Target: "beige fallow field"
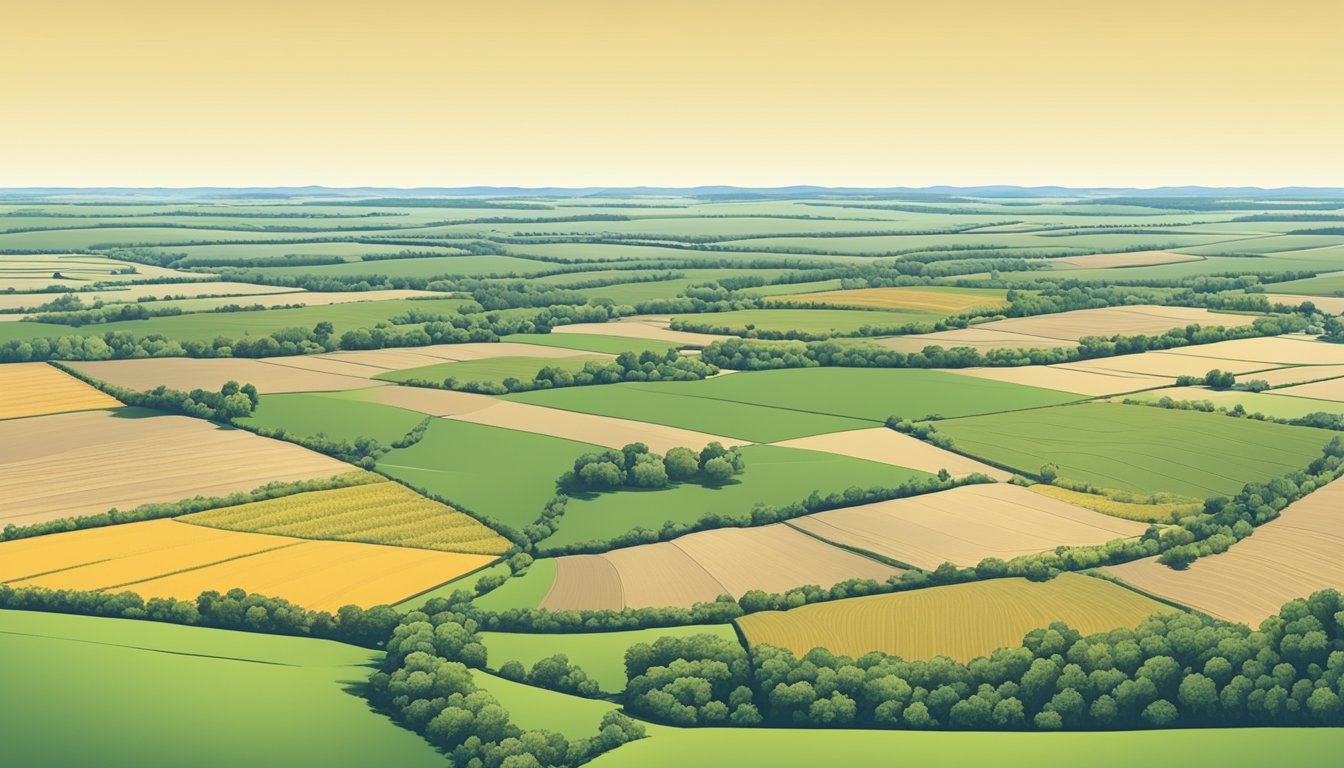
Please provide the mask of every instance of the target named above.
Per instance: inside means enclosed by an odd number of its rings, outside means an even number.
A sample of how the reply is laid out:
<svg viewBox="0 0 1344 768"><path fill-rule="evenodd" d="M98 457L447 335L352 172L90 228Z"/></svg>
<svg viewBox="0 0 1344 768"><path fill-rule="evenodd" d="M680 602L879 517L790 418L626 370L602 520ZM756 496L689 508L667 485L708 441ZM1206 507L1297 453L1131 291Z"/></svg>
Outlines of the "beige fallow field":
<svg viewBox="0 0 1344 768"><path fill-rule="evenodd" d="M1253 375L1244 377L1245 380L1256 379L1262 379L1271 386L1278 387L1344 377L1344 365L1306 365L1288 367L1265 371L1257 372Z"/></svg>
<svg viewBox="0 0 1344 768"><path fill-rule="evenodd" d="M1056 366L1075 370L1090 370L1108 373L1147 375L1173 378L1184 375L1202 376L1213 367L1239 375L1250 372L1271 369L1277 365L1256 361L1221 359L1215 364L1206 357L1181 353L1185 348L1174 350L1153 351L1080 361Z"/></svg>
<svg viewBox="0 0 1344 768"><path fill-rule="evenodd" d="M1344 378L1334 378L1326 380L1292 386L1281 389L1275 390L1276 394L1287 395L1299 397L1338 402L1344 402Z"/></svg>
<svg viewBox="0 0 1344 768"><path fill-rule="evenodd" d="M1100 396L1113 395L1173 385L1175 381L1174 377L1164 377L1108 371L1080 369L1063 365L1039 366L942 369L949 373L1025 385L1090 396Z"/></svg>
<svg viewBox="0 0 1344 768"><path fill-rule="evenodd" d="M307 540L275 535L221 530L166 520L155 520L34 537L0 544L0 581L14 586L39 586L54 589L132 591L144 597L170 597L189 600L210 589L223 592L236 587L262 594L281 597L306 608L333 611L346 604L368 606L393 603L492 562L496 557L360 543Z"/></svg>
<svg viewBox="0 0 1344 768"><path fill-rule="evenodd" d="M1292 307L1296 307L1304 302L1310 301L1320 310L1334 314L1344 313L1344 296L1293 295L1287 294L1261 294L1272 303L1281 303Z"/></svg>
<svg viewBox="0 0 1344 768"><path fill-rule="evenodd" d="M910 468L936 474L940 469L947 469L952 476L957 477L978 473L1003 481L1009 480L1012 474L967 457L942 449L911 436L883 427L874 428L823 434L774 443L779 446L826 452L882 463Z"/></svg>
<svg viewBox="0 0 1344 768"><path fill-rule="evenodd" d="M593 561L569 563L571 557L600 558L615 567L624 608L688 606L727 594L738 597L753 589L781 592L811 583L825 587L853 578L870 578L882 581L902 571L871 559L832 546L782 524L752 528L729 528L694 533L672 541L615 550L597 556L570 556L558 558L556 579L542 606L558 610L608 605L613 589L609 572Z"/></svg>
<svg viewBox="0 0 1344 768"><path fill-rule="evenodd" d="M52 366L42 363L11 363L0 365L0 420L60 413L65 412L120 407L121 403L109 395Z"/></svg>
<svg viewBox="0 0 1344 768"><path fill-rule="evenodd" d="M939 346L946 348L969 347L984 352L995 349L1025 349L1067 347L1074 347L1078 345L1076 341L1031 335L994 329L984 324L969 328L893 337L874 339L869 343L903 352L918 352L929 346Z"/></svg>
<svg viewBox="0 0 1344 768"><path fill-rule="evenodd" d="M414 387L389 387L367 392L367 399L455 420L536 433L617 449L634 442L642 442L658 453L680 446L698 448L716 441L728 447L746 445L746 441L689 430L637 421L568 411L467 393Z"/></svg>
<svg viewBox="0 0 1344 768"><path fill-rule="evenodd" d="M124 302L135 302L142 298L151 298L250 297L266 294L289 294L302 293L301 289L236 282L212 281L190 283L174 283L129 285L122 288L105 288L74 293L0 293L0 309L29 309L46 304L57 298L69 295L79 297L84 304ZM254 302L239 298L236 303L245 304Z"/></svg>
<svg viewBox="0 0 1344 768"><path fill-rule="evenodd" d="M138 359L74 362L67 364L72 368L94 378L125 388L141 391L149 390L161 385L184 391L200 388L215 391L228 381L251 384L263 393L334 391L388 385L365 378L313 371L293 366L287 362L292 358L276 358L271 361L236 358L145 358Z"/></svg>
<svg viewBox="0 0 1344 768"><path fill-rule="evenodd" d="M366 378L389 372L443 363L511 356L521 356L543 358L565 358L574 356L576 351L563 348L512 342L443 344L409 348L391 348L375 350L346 351L290 358L268 358L268 362L287 362L287 364L312 370ZM594 353L593 357L610 357Z"/></svg>
<svg viewBox="0 0 1344 768"><path fill-rule="evenodd" d="M1243 360L1264 362L1267 368L1273 365L1335 365L1344 364L1344 345L1323 342L1304 335L1271 336L1232 340L1180 348L1180 352L1184 354L1221 360Z"/></svg>
<svg viewBox="0 0 1344 768"><path fill-rule="evenodd" d="M972 566L989 557L1004 559L1051 550L1060 545L1081 546L1142 535L1148 524L1116 518L1036 493L1016 485L997 483L964 486L936 493L817 513L792 520L787 524L836 544L877 554L930 571L947 561L960 566Z"/></svg>
<svg viewBox="0 0 1344 768"><path fill-rule="evenodd" d="M1195 608L1213 616L1256 626L1264 619L1277 613L1283 603L1325 588L1344 589L1344 488L1344 479L1338 479L1286 507L1277 518L1259 527L1253 535L1233 545L1227 552L1198 559L1184 571L1173 570L1149 558L1106 568L1105 572L1143 591Z"/></svg>
<svg viewBox="0 0 1344 768"><path fill-rule="evenodd" d="M597 555L574 555L558 558L556 562L556 577L550 589L540 604L541 608L552 610L621 610L624 606L622 579L613 563L605 557Z"/></svg>
<svg viewBox="0 0 1344 768"><path fill-rule="evenodd" d="M260 437L245 431L218 426L198 419L175 415L147 416L118 411L89 411L0 422L0 522L25 525L54 519L104 513L113 507L124 510L146 503L176 501L197 496L220 496L253 489L271 482L316 479L353 471L350 465L289 443Z"/></svg>
<svg viewBox="0 0 1344 768"><path fill-rule="evenodd" d="M1152 266L1175 263L1204 260L1201 256L1177 253L1163 250L1150 250L1145 251L1114 253L1104 253L1054 258L1049 260L1050 265L1057 268L1072 269L1084 268L1099 269Z"/></svg>
<svg viewBox="0 0 1344 768"><path fill-rule="evenodd" d="M695 346L704 346L717 341L721 341L725 337L708 334L670 330L670 317L664 316L631 316L603 323L580 323L559 326L552 330L553 334L573 333L615 336L637 339L665 341L677 344Z"/></svg>

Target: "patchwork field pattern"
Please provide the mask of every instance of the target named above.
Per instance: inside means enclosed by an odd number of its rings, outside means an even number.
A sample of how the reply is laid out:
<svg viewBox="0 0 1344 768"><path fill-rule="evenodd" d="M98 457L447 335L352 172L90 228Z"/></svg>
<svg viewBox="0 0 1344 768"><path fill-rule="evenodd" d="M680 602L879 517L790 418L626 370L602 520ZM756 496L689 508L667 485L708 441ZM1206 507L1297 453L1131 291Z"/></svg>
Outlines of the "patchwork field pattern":
<svg viewBox="0 0 1344 768"><path fill-rule="evenodd" d="M891 287L883 288L853 289L794 294L777 297L771 303L790 304L829 304L837 306L871 307L877 309L904 309L949 314L957 314L972 309L1005 306L1004 292L992 289L964 289L929 287Z"/></svg>
<svg viewBox="0 0 1344 768"><path fill-rule="evenodd" d="M909 659L926 659L942 655L964 662L999 648L1017 646L1027 632L1058 620L1085 634L1136 626L1151 614L1175 609L1119 586L1087 576L1064 574L1042 584L1014 578L928 588L902 593L864 597L802 607L783 612L756 613L736 620L750 645L768 644L789 649L799 656L818 646L854 658L875 650Z"/></svg>
<svg viewBox="0 0 1344 768"><path fill-rule="evenodd" d="M121 403L109 395L49 365L42 363L22 363L0 366L0 420L66 412L120 407Z"/></svg>

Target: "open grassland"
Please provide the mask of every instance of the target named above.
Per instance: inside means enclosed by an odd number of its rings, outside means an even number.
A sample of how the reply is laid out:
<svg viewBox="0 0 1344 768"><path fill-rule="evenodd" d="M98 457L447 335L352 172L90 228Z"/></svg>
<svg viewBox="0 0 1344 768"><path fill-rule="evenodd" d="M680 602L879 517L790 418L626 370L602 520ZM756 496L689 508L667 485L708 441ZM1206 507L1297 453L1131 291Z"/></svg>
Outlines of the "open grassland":
<svg viewBox="0 0 1344 768"><path fill-rule="evenodd" d="M1200 558L1184 570L1174 570L1150 558L1105 568L1105 572L1144 591L1189 606L1217 617L1256 626L1266 617L1278 614L1281 604L1324 588L1344 589L1344 478L1317 490L1285 508L1277 518L1257 528L1252 536L1239 541L1224 553Z"/></svg>
<svg viewBox="0 0 1344 768"><path fill-rule="evenodd" d="M335 541L314 541L281 536L220 530L168 520L155 520L16 540L0 544L0 581L14 586L36 586L54 589L132 591L144 596L192 599L208 589L223 592L235 588L286 599L310 609L333 611L348 603L366 607L397 602L492 561L494 557Z"/></svg>
<svg viewBox="0 0 1344 768"><path fill-rule="evenodd" d="M1274 283L1270 288L1274 293L1299 295L1308 301L1312 296L1344 296L1344 272L1329 273L1310 278Z"/></svg>
<svg viewBox="0 0 1344 768"><path fill-rule="evenodd" d="M602 323L578 323L559 326L551 331L558 343L564 343L562 337L573 334L584 336L610 336L623 338L625 344L649 341L660 341L682 346L704 346L723 339L719 336L709 334L670 330L670 318L664 316L633 316Z"/></svg>
<svg viewBox="0 0 1344 768"><path fill-rule="evenodd" d="M0 422L0 445L22 446L22 450L7 449L0 456L0 498L5 499L0 522L24 525L60 518L103 513L114 507L123 510L151 502L171 502L195 496L221 496L278 481L293 481L329 477L350 471L350 465L306 449L184 416L160 415L142 409L120 409L38 417Z"/></svg>
<svg viewBox="0 0 1344 768"><path fill-rule="evenodd" d="M914 469L934 475L944 468L955 478L979 472L1002 482L1010 479L1012 474L964 456L937 447L911 436L883 427L872 428L825 434L779 442L776 446L829 453Z"/></svg>
<svg viewBox="0 0 1344 768"><path fill-rule="evenodd" d="M774 332L785 334L796 331L807 336L826 336L871 335L873 330L891 332L911 324L929 325L953 313L894 307L880 310L854 309L753 309L681 315L674 318L698 328L712 329L714 333L748 336L754 331Z"/></svg>
<svg viewBox="0 0 1344 768"><path fill-rule="evenodd" d="M352 442L362 437L371 438L386 446L403 437L424 419L424 414L366 399L343 397L338 393L293 393L264 396L251 416L238 419L238 424L254 429L282 429L290 436L311 438L322 435L332 439Z"/></svg>
<svg viewBox="0 0 1344 768"><path fill-rule="evenodd" d="M501 342L523 343L534 346L557 347L572 350L617 355L629 351L638 353L648 350L656 352L663 352L683 346L676 342L653 339L634 339L610 335L575 333L562 333L558 334L514 334L502 337Z"/></svg>
<svg viewBox="0 0 1344 768"><path fill-rule="evenodd" d="M1082 754L1091 768L1131 768L1137 764L1171 764L1245 766L1284 762L1303 768L1327 768L1335 765L1344 743L1344 730L1325 728L1266 728L1045 733L992 733L986 732L926 733L906 731L820 729L669 728L600 756L590 764L594 768L679 768L717 765L726 759L741 765L756 764L782 768L809 768L826 763L856 768L888 768L897 754L903 764L963 766L990 764L1004 768L1075 768Z"/></svg>
<svg viewBox="0 0 1344 768"><path fill-rule="evenodd" d="M364 680L383 654L330 641L248 633L129 620L0 610L0 657L14 663L4 663L6 714L0 721L0 738L10 767L96 765L112 768L175 768L186 763L203 768L233 768L239 765L280 768L299 764L354 767L388 763L409 768L439 768L445 759L418 736L374 712L348 688ZM62 738L62 723L80 723L80 738ZM156 729L152 747L144 740L147 723Z"/></svg>
<svg viewBox="0 0 1344 768"><path fill-rule="evenodd" d="M389 256L411 252L423 254L463 255L467 252L460 249L435 245L411 245L347 242L304 242L299 243L243 244L226 244L156 247L151 252L181 256L181 265L205 265L239 259L256 260L277 259L277 266L283 266L283 258L291 256L323 256L338 257L348 261L359 261L364 255Z"/></svg>
<svg viewBox="0 0 1344 768"><path fill-rule="evenodd" d="M601 555L575 555L558 558L556 579L540 605L553 610L606 609L677 606L686 607L727 594L737 597L755 589L778 593L809 584L827 587L852 578L871 578L882 582L902 571L871 559L834 547L782 524L750 528L726 528L695 533L670 541L609 551Z"/></svg>
<svg viewBox="0 0 1344 768"><path fill-rule="evenodd" d="M788 524L825 540L930 570L946 562L970 567L989 557L1004 559L1055 549L1057 545L1082 546L1141 535L1148 526L1111 517L1008 484L962 486L941 492L818 513L791 520Z"/></svg>
<svg viewBox="0 0 1344 768"><path fill-rule="evenodd" d="M658 490L626 490L597 494L572 494L558 532L540 543L543 548L596 540L606 540L640 527L657 532L666 522L692 523L708 513L747 521L754 504L783 505L804 500L815 490L824 495L841 492L850 487L895 487L910 479L928 476L915 470L835 454L776 446L752 445L741 448L747 470L718 486L689 482ZM687 446L697 451L703 444Z"/></svg>
<svg viewBox="0 0 1344 768"><path fill-rule="evenodd" d="M122 387L139 391L151 390L160 385L184 391L199 389L218 391L223 384L231 380L255 386L260 393L275 393L329 391L383 385L377 382L351 376L313 371L288 364L289 358L277 358L274 363L260 360L231 358L145 358L139 359L70 362L66 365L88 376Z"/></svg>
<svg viewBox="0 0 1344 768"><path fill-rule="evenodd" d="M540 515L543 507L556 493L555 480L571 467L575 458L596 448L592 445L520 431L435 418L421 441L410 447L391 451L377 463L380 471L479 515L486 515L519 529L535 521Z"/></svg>
<svg viewBox="0 0 1344 768"><path fill-rule="evenodd" d="M936 414L946 417L1050 405L1077 399L1071 394L953 375L939 371L904 369L812 368L740 373L696 382L643 383L537 391L505 396L508 400L710 431L759 442L771 442L875 426L891 415L920 419Z"/></svg>
<svg viewBox="0 0 1344 768"><path fill-rule="evenodd" d="M304 294L302 290L286 287L221 281L184 282L153 284L112 285L92 290L85 286L64 286L70 290L58 293L0 293L0 310L33 309L65 296L76 296L87 306L98 302L111 303L137 302L143 299L188 299L202 297L214 297L229 298L229 303L250 304L259 295Z"/></svg>
<svg viewBox="0 0 1344 768"><path fill-rule="evenodd" d="M596 736L602 716L619 707L610 701L583 698L508 680L480 670L472 670L473 679L478 687L493 696L508 713L510 722L524 729L543 729L562 734L570 740Z"/></svg>
<svg viewBox="0 0 1344 768"><path fill-rule="evenodd" d="M828 304L837 306L862 307L889 310L912 310L952 316L973 309L1006 306L1006 291L998 289L957 288L930 286L916 287L894 287L838 290L791 294L775 298L771 303L786 304Z"/></svg>
<svg viewBox="0 0 1344 768"><path fill-rule="evenodd" d="M67 412L120 407L121 403L109 395L49 365L42 363L13 363L0 366L0 420Z"/></svg>
<svg viewBox="0 0 1344 768"><path fill-rule="evenodd" d="M1077 491L1043 483L1037 483L1030 486L1029 490L1037 494L1118 518L1140 522L1170 523L1174 515L1178 517L1201 511L1203 507L1202 503L1174 501L1159 502L1150 504L1120 501L1103 495Z"/></svg>
<svg viewBox="0 0 1344 768"><path fill-rule="evenodd" d="M1233 409L1239 405L1249 414L1259 413L1271 418L1294 419L1313 413L1344 413L1344 402L1314 399L1281 394L1295 387L1258 393L1233 390L1214 390L1193 387L1174 387L1149 391L1129 396L1134 399L1147 402L1157 401L1166 396L1176 401L1187 401L1208 402L1219 408ZM1255 374L1253 378L1260 378L1260 374ZM1302 369L1282 369L1297 371Z"/></svg>
<svg viewBox="0 0 1344 768"><path fill-rule="evenodd" d="M460 384L475 382L502 384L505 379L512 378L524 382L532 381L542 369L550 367L572 372L580 371L588 361L609 360L606 356L590 354L577 354L569 357L541 357L509 356L457 362L445 362L379 374L376 378L388 381L402 382L418 380L442 383L451 378Z"/></svg>
<svg viewBox="0 0 1344 768"><path fill-rule="evenodd" d="M1201 260L1199 256L1159 250L1153 251L1138 251L1114 253L1102 253L1078 256L1067 256L1051 259L1051 266L1084 269L1112 269L1151 266ZM1123 273L1116 277L1124 278Z"/></svg>
<svg viewBox="0 0 1344 768"><path fill-rule="evenodd" d="M951 438L959 451L1034 473L1049 464L1057 465L1059 477L1100 487L1145 494L1170 493L1196 498L1233 494L1248 482L1266 480L1307 467L1334 435L1329 431L1226 417L1222 415L1105 403L1087 403L1030 411L1005 413L936 422L938 432Z"/></svg>
<svg viewBox="0 0 1344 768"><path fill-rule="evenodd" d="M607 693L618 693L625 689L626 679L624 656L628 648L639 643L652 643L662 637L684 637L703 634L709 634L736 642L738 637L730 624L715 625L697 625L613 632L566 634L537 634L482 632L480 636L488 651L491 669L498 669L505 661L518 660L529 668L538 661L556 654L565 654L571 663L583 669Z"/></svg>
<svg viewBox="0 0 1344 768"><path fill-rule="evenodd" d="M800 656L816 646L854 658L874 650L908 659L927 659L943 655L962 662L989 654L997 648L1017 646L1028 632L1058 620L1085 634L1138 625L1151 614L1174 609L1119 586L1087 576L1066 573L1044 583L1012 578L935 587L893 594L853 598L777 612L756 613L736 620L751 646L765 644L786 648Z"/></svg>
<svg viewBox="0 0 1344 768"><path fill-rule="evenodd" d="M339 292L304 291L280 294L272 294L241 298L233 297L200 298L167 300L156 302L155 307L171 307L180 309L184 312L208 312L225 307L243 307L251 310L258 307L269 308L282 308L300 306L308 307L363 302L442 297L442 295L427 291L390 289L359 292Z"/></svg>
<svg viewBox="0 0 1344 768"><path fill-rule="evenodd" d="M374 543L461 553L500 555L511 547L511 543L471 517L420 495L395 482L383 482L300 494L186 515L179 521L220 529L291 536L301 538Z"/></svg>
<svg viewBox="0 0 1344 768"><path fill-rule="evenodd" d="M539 261L498 255L465 255L434 257L375 260L328 265L266 267L266 274L291 277L363 277L421 278L426 279L477 276L521 277L536 273L553 271L557 265Z"/></svg>
<svg viewBox="0 0 1344 768"><path fill-rule="evenodd" d="M536 560L523 574L509 579L501 586L476 599L475 604L482 609L492 611L502 611L512 608L535 608L541 603L555 582L557 570L557 560L547 558Z"/></svg>

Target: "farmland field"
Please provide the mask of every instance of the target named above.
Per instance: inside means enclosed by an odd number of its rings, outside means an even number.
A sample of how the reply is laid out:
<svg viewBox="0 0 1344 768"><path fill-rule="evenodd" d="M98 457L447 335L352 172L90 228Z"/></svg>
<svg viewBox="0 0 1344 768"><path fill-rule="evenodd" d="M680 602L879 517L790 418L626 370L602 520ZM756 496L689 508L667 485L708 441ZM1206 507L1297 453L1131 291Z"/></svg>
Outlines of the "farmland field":
<svg viewBox="0 0 1344 768"><path fill-rule="evenodd" d="M352 682L362 680L382 653L333 642L126 620L0 610L0 657L24 662L5 665L6 697L24 705L10 708L0 725L9 765L180 766L185 758L198 767L227 768L241 763L278 768L315 760L330 766L358 766L390 760L409 768L441 767L443 758L422 740L373 712L347 689ZM50 739L52 722L83 722L84 738ZM142 731L147 721L160 725L154 749L146 749ZM135 707L125 705L129 691L137 691ZM264 740L270 748L255 749Z"/></svg>
<svg viewBox="0 0 1344 768"><path fill-rule="evenodd" d="M165 188L0 190L0 675L9 706L0 726L4 766L554 766L1066 765L1336 763L1344 715L1333 652L1344 647L1341 508L1344 453L1344 191L1330 189L780 188ZM644 58L572 41L547 78L495 95L469 87L479 72L514 72L517 56L497 56L409 99L397 88L423 68L413 61L388 78L380 51L368 49L320 153L366 131L362 118L443 135L420 172L474 174L457 132L487 125L532 166L529 141L560 141L589 163L571 128L643 130L694 118L684 140L714 142L726 171L743 152L720 104L650 110L614 79L602 93L630 119L560 121L578 61L680 61L682 81L725 69L712 47L672 60L658 46L692 36L663 28ZM649 351L708 365L623 367L619 382L546 381L528 392L502 382ZM70 131L157 130L159 110L118 121L73 85L58 91L87 114ZM341 60L271 22L234 65L283 40L293 61L336 72ZM459 23L400 25L406 56L438 51L414 35L476 29L468 8ZM762 153L835 123L828 117L750 136ZM109 69L146 45L141 38L88 46ZM809 35L866 28L830 8ZM497 114L501 97L547 117L511 123ZM750 20L760 39L791 41L772 15ZM706 26L694 11L670 19L745 40L725 19ZM405 113L364 109L366 80ZM563 35L573 8L533 12ZM62 47L69 24L22 38ZM191 118L195 90L162 80ZM267 130L316 91L296 89ZM285 83L285 66L246 83ZM330 173L363 173L354 154ZM212 152L181 153L183 172ZM964 140L965 162L992 169ZM774 44L754 47L768 73ZM427 120L430 101L453 116ZM69 157L97 164L72 141Z"/></svg>
<svg viewBox="0 0 1344 768"><path fill-rule="evenodd" d="M1230 418L1221 415L1112 404L1079 404L1026 412L1016 412L936 422L939 433L950 437L960 451L1034 473L1047 464L1057 465L1060 477L1107 488L1150 494L1164 492L1199 498L1235 492L1248 481L1269 479L1303 467L1318 455L1333 433L1321 430Z"/></svg>
<svg viewBox="0 0 1344 768"><path fill-rule="evenodd" d="M909 659L928 659L942 654L961 661L990 654L996 648L1016 646L1029 630L1060 620L1084 634L1136 626L1151 614L1174 609L1115 585L1087 576L1065 574L1042 584L1020 579L998 579L985 582L938 587L890 595L855 598L785 611L754 614L737 621L751 645L768 644L786 648L799 655L819 646L854 658L875 650Z"/></svg>

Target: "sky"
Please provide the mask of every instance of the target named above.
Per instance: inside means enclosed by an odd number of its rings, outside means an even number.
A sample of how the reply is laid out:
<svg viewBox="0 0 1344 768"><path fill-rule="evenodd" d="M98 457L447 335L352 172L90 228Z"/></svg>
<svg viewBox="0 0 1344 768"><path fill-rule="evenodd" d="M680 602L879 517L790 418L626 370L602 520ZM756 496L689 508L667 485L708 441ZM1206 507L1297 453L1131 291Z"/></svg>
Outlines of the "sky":
<svg viewBox="0 0 1344 768"><path fill-rule="evenodd" d="M7 4L0 55L0 186L467 186L787 185L894 186L1001 184L1085 186L1344 186L1344 3L1337 0L1130 0L1117 4L1044 0L883 1L581 0L534 2L280 0L210 3L152 0L47 0Z"/></svg>

